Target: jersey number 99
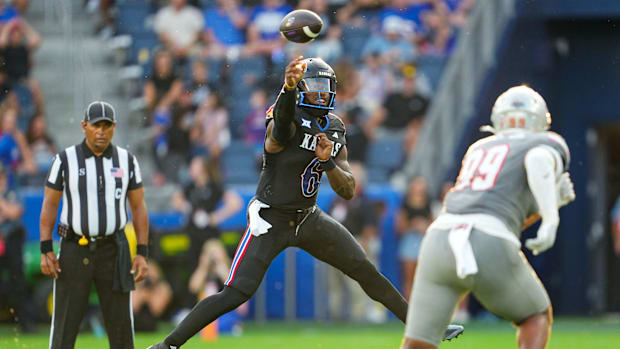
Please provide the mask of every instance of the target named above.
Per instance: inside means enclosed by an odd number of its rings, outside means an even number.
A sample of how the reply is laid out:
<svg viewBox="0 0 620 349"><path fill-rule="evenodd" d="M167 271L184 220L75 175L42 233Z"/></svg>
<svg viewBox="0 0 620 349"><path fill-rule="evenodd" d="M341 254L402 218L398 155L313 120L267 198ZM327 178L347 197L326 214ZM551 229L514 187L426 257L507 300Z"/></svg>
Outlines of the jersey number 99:
<svg viewBox="0 0 620 349"><path fill-rule="evenodd" d="M508 144L502 144L491 147L487 150L480 148L474 150L466 155L463 161L462 167L453 190L463 190L469 188L474 191L482 191L490 189L495 185L498 176L508 155L510 148Z"/></svg>

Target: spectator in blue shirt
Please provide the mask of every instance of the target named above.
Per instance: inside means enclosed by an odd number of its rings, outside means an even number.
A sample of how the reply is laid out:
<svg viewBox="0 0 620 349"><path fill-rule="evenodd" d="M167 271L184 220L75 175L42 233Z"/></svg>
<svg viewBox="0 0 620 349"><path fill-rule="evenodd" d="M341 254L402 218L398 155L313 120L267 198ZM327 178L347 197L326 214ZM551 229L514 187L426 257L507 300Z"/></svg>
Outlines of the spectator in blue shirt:
<svg viewBox="0 0 620 349"><path fill-rule="evenodd" d="M262 4L257 6L252 13L250 17L250 22L247 33L247 40L250 47L249 53L271 55L277 51L282 51L284 41L279 32L279 25L283 17L289 12L294 9L290 6L285 4L283 0L263 0Z"/></svg>
<svg viewBox="0 0 620 349"><path fill-rule="evenodd" d="M234 50L245 44L245 32L248 21L248 17L246 9L240 6L237 0L217 0L216 6L206 9L204 15L205 23L203 39L208 46L208 56L220 57L224 56L230 49Z"/></svg>
<svg viewBox="0 0 620 349"><path fill-rule="evenodd" d="M432 0L423 0L413 4L407 0L393 0L379 13L379 19L382 27L385 26L387 18L396 17L402 20L402 25L408 27L410 31L417 32L421 31L422 23L421 13L422 13L433 9Z"/></svg>
<svg viewBox="0 0 620 349"><path fill-rule="evenodd" d="M288 13L294 9L290 6L285 4L283 0L263 0L262 5L258 5L252 13L250 19L251 25L258 33L263 40L273 40L280 37L279 30L279 24L283 17Z"/></svg>
<svg viewBox="0 0 620 349"><path fill-rule="evenodd" d="M23 173L33 174L37 172L37 168L33 158L32 153L24 135L17 127L17 111L14 109L6 109L2 116L0 136L0 162L3 166L9 177L9 181L12 185L14 179L13 174L18 172Z"/></svg>
<svg viewBox="0 0 620 349"><path fill-rule="evenodd" d="M398 65L407 62L413 61L416 55L416 49L410 39L413 33L402 19L393 16L386 19L383 24L382 33L371 37L367 42L362 50L362 57L364 58L373 53L378 53L384 63Z"/></svg>
<svg viewBox="0 0 620 349"><path fill-rule="evenodd" d="M469 13L475 2L475 0L444 0L440 2L439 10L443 15L447 16L450 23L454 26L458 28L462 27L466 23Z"/></svg>
<svg viewBox="0 0 620 349"><path fill-rule="evenodd" d="M19 165L20 158L20 154L19 147L16 140L10 133L4 132L0 132L0 162L4 168L16 170Z"/></svg>
<svg viewBox="0 0 620 349"><path fill-rule="evenodd" d="M19 15L16 9L10 4L5 0L0 0L0 25L3 25L10 20L16 17Z"/></svg>

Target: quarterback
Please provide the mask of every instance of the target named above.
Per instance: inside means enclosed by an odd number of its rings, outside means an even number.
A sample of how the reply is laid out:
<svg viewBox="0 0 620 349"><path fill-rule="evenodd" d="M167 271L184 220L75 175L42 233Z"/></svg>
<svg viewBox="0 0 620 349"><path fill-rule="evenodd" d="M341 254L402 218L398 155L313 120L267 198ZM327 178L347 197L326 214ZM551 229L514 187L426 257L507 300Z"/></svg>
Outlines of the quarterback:
<svg viewBox="0 0 620 349"><path fill-rule="evenodd" d="M248 300L255 292L273 259L288 246L296 246L308 252L316 258L337 268L358 282L364 291L374 300L383 304L404 323L407 316L407 303L393 285L375 268L353 236L339 223L316 206L317 195L322 175L325 172L334 191L344 199L351 199L356 187L347 158L345 127L340 118L329 112L334 109L336 85L336 77L332 68L320 58L297 57L286 67L284 85L274 105L267 113L267 126L264 147L263 166L255 197L251 200L247 210L248 227L237 248L228 278L222 291L201 301L164 341L151 347L155 349L178 348L202 328L223 314L232 310ZM443 327L447 340L453 338L463 331L461 326Z"/></svg>
<svg viewBox="0 0 620 349"><path fill-rule="evenodd" d="M545 348L552 323L552 312L547 292L520 250L520 237L522 229L543 218L536 237L525 242L526 247L538 254L550 248L554 243L559 221L558 208L575 199L573 186L567 171L570 159L569 150L563 138L555 133L547 131L551 121L544 99L533 89L523 85L510 88L497 98L492 110L491 120L493 127L487 126L494 134L471 145L463 159L461 170L455 185L447 195L444 202L444 211L429 227L422 243L418 268L411 298L402 349L436 348L440 343L442 331L447 325L460 298L468 292L472 292L488 310L514 323L518 328L518 347L524 349Z"/></svg>

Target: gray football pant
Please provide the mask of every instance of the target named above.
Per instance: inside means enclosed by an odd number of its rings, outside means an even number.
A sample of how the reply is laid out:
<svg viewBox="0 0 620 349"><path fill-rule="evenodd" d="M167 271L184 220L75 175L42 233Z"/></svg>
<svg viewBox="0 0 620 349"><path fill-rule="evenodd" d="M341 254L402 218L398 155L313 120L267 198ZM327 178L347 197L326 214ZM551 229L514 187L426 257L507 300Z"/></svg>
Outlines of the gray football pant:
<svg viewBox="0 0 620 349"><path fill-rule="evenodd" d="M438 346L446 328L460 299L470 290L486 309L499 316L517 324L535 314L543 312L550 306L550 300L544 287L516 244L487 234L472 228L470 240L478 268L478 272L463 279L457 276L454 256L448 241L448 230L436 230L427 232L422 244L419 261L409 306L405 336Z"/></svg>

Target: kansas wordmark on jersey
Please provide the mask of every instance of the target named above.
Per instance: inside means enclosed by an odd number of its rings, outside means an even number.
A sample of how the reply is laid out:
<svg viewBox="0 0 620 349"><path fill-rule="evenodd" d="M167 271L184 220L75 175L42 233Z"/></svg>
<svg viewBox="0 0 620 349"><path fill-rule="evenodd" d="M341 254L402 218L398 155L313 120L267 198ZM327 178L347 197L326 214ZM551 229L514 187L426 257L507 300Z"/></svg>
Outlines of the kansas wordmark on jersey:
<svg viewBox="0 0 620 349"><path fill-rule="evenodd" d="M316 203L316 197L323 172L315 154L318 139L316 135L320 133L325 133L329 140L333 142L332 157L336 157L346 144L345 129L343 122L335 115L330 113L324 116L323 126L319 125L318 118L307 114L302 108L296 108L296 114L294 120L296 128L295 135L281 152L277 153L264 153L262 169L256 195L259 200L273 207L292 209L301 209L310 207ZM268 122L272 122L268 114Z"/></svg>
<svg viewBox="0 0 620 349"><path fill-rule="evenodd" d="M298 146L304 149L314 152L318 141L318 137L312 134L304 133L304 137L302 143ZM333 145L331 156L334 157L338 154L343 144L332 141ZM337 132L334 132L331 138L335 138L338 139Z"/></svg>

